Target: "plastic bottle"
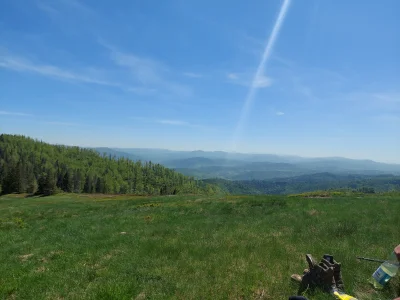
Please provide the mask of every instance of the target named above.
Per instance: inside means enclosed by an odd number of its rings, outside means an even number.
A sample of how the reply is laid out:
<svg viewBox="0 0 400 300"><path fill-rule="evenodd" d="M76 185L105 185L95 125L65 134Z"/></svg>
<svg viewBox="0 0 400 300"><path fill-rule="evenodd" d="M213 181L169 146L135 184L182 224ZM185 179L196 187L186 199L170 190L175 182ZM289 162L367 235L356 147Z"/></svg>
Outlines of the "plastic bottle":
<svg viewBox="0 0 400 300"><path fill-rule="evenodd" d="M373 284L375 289L382 289L385 285L391 278L395 276L399 269L399 263L396 256L395 252L394 252L389 256L388 260L381 264L379 268L373 273L372 278L372 282Z"/></svg>

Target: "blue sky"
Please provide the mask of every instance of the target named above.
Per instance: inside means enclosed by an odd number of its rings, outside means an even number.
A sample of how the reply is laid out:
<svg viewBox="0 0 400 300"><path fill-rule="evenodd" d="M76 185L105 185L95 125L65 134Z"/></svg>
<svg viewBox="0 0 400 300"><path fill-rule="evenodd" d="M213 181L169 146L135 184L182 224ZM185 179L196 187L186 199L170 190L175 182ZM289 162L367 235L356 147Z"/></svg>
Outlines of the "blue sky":
<svg viewBox="0 0 400 300"><path fill-rule="evenodd" d="M122 147L152 147L182 150L218 150L315 156L340 156L400 163L400 20L396 12L400 12L400 2L396 0L374 1L362 0L300 1L255 0L251 1L207 0L130 1L80 0L3 0L0 12L0 132L28 135L48 142L72 145Z"/></svg>

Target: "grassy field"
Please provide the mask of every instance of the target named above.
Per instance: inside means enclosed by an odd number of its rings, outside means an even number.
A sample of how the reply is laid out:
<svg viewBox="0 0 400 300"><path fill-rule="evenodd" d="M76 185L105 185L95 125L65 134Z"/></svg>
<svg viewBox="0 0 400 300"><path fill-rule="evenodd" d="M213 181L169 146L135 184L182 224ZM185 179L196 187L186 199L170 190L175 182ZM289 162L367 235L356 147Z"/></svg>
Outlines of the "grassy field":
<svg viewBox="0 0 400 300"><path fill-rule="evenodd" d="M361 299L392 299L400 294L400 280L396 277L385 290L376 293L367 281L378 264L356 261L356 255L385 258L400 241L400 195L379 195L337 196L330 198L313 198L274 196L222 196L204 197L200 196L148 197L65 195L26 198L14 195L0 197L0 299L286 299L297 292L298 286L290 281L290 274L301 272L306 267L305 254L310 253L319 258L325 253L333 254L342 263L347 292ZM307 293L308 299L332 299L331 296Z"/></svg>

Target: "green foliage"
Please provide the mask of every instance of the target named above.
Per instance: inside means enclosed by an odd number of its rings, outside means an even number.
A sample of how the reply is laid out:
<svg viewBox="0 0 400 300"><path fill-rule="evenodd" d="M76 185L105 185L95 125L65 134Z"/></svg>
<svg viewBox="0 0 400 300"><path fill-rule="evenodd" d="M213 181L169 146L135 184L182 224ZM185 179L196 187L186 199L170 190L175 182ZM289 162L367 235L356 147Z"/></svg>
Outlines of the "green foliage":
<svg viewBox="0 0 400 300"><path fill-rule="evenodd" d="M372 187L362 187L357 189L358 192L371 194L375 193L375 189Z"/></svg>
<svg viewBox="0 0 400 300"><path fill-rule="evenodd" d="M1 219L0 217L0 230L3 229L3 230L6 229L21 228L25 228L26 226L26 224L22 218L18 217L13 217L9 219Z"/></svg>
<svg viewBox="0 0 400 300"><path fill-rule="evenodd" d="M27 193L32 194L32 195L37 193L38 189L38 184L36 178L32 178L32 179L28 184L27 189Z"/></svg>
<svg viewBox="0 0 400 300"><path fill-rule="evenodd" d="M24 193L48 195L52 195L58 192L124 194L168 195L179 193L209 193L219 190L206 184L198 182L193 179L166 168L161 165L148 162L134 161L124 158L116 158L100 154L93 150L57 145L51 145L22 136L1 134L0 139L0 184L3 188L2 192L6 194L13 193Z"/></svg>
<svg viewBox="0 0 400 300"><path fill-rule="evenodd" d="M317 191L306 192L297 194L291 194L287 196L291 197L295 197L314 198L323 198L327 197L344 196L354 196L356 192L349 190L324 190L326 191L321 190L317 190Z"/></svg>
<svg viewBox="0 0 400 300"><path fill-rule="evenodd" d="M56 194L57 190L57 188L54 170L51 168L49 168L43 172L39 177L38 189L38 193L46 196Z"/></svg>
<svg viewBox="0 0 400 300"><path fill-rule="evenodd" d="M347 293L361 300L383 300L394 299L400 295L400 277L393 278L383 291L375 291L368 281L379 264L357 260L356 255L385 259L399 242L400 206L400 193L381 194L354 194L328 198L308 198L277 196L212 196L196 195L151 197L124 195L63 194L54 196L24 198L19 195L0 196L0 299L286 299L297 293L298 285L290 281L290 274L301 274L306 267L305 254L310 253L320 259L325 252L331 254L341 263ZM306 292L307 298L311 300L335 299L327 294Z"/></svg>

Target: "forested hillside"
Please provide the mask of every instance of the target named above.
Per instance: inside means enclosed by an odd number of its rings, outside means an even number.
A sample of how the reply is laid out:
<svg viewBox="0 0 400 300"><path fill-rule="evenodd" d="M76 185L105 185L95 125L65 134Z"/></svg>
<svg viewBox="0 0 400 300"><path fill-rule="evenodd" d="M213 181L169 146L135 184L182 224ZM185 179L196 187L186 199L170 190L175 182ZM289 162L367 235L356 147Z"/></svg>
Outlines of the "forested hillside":
<svg viewBox="0 0 400 300"><path fill-rule="evenodd" d="M94 193L137 194L156 195L160 194L165 195L181 193L211 193L215 191L216 187L202 183L160 165L149 162L134 161L124 158L118 158L100 154L94 150L58 145L52 145L22 136L1 134L0 139L0 193L36 193L48 195L59 191L79 193Z"/></svg>
<svg viewBox="0 0 400 300"><path fill-rule="evenodd" d="M233 181L222 179L206 179L204 182L217 185L225 192L233 194L290 194L307 192L319 190L340 189L345 189L369 193L374 192L400 191L400 176L382 175L377 176L357 175L342 175L327 173L318 173L316 174L299 176L287 178L278 178L267 180L243 180Z"/></svg>

